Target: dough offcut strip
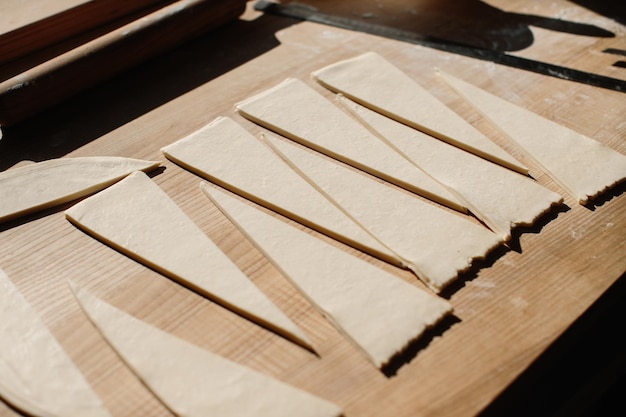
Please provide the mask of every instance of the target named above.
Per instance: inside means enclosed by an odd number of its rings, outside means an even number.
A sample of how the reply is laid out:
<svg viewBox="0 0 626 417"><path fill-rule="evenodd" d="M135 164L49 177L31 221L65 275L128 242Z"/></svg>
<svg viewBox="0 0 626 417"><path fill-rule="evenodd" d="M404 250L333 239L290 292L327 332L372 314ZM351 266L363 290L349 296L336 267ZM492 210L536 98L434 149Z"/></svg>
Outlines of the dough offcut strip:
<svg viewBox="0 0 626 417"><path fill-rule="evenodd" d="M13 406L29 415L40 417L61 417L74 416L97 417L110 417L109 413L77 367L38 315L15 286L4 271L0 268L0 356L0 396Z"/></svg>
<svg viewBox="0 0 626 417"><path fill-rule="evenodd" d="M0 222L45 209L82 197L105 188L134 171L149 171L158 167L161 162L149 161L119 157L77 157L75 158L59 158L31 164L4 171L0 175Z"/></svg>
<svg viewBox="0 0 626 417"><path fill-rule="evenodd" d="M510 138L558 184L581 204L585 204L604 191L622 181L626 178L626 156L590 138L498 97L482 89L446 73L440 72L440 76L455 90L506 135Z"/></svg>
<svg viewBox="0 0 626 417"><path fill-rule="evenodd" d="M431 327L452 311L450 304L348 253L228 195L223 191L202 182L201 188L207 195L273 263L313 305L377 367L382 367L413 340L419 338L427 328Z"/></svg>
<svg viewBox="0 0 626 417"><path fill-rule="evenodd" d="M112 306L82 289L72 285L77 300L91 321L122 359L145 384L172 412L181 417L201 417L212 416L231 417L248 416L271 417L339 417L343 411L334 404L205 350L150 325Z"/></svg>
<svg viewBox="0 0 626 417"><path fill-rule="evenodd" d="M312 75L319 83L332 91L340 93L369 108L467 151L480 156L488 160L524 174L528 174L528 169L435 97L409 76L380 55L373 52L368 52L356 57L338 62L316 71Z"/></svg>
<svg viewBox="0 0 626 417"><path fill-rule="evenodd" d="M380 114L343 97L338 100L354 114L356 118L378 133L379 137L450 189L458 194L458 198L465 203L476 216L506 241L510 239L512 228L519 226L529 226L554 205L562 203L563 198L529 178L466 152Z"/></svg>
<svg viewBox="0 0 626 417"><path fill-rule="evenodd" d="M422 200L418 197L378 181L360 172L355 171L333 160L288 141L266 136L270 144L300 173L319 188L333 201L360 224L405 260L409 268L433 291L439 292L457 278L460 273L467 270L475 259L482 259L492 250L501 244L501 238L483 226L474 223L466 216L447 211L441 207Z"/></svg>
<svg viewBox="0 0 626 417"><path fill-rule="evenodd" d="M258 124L302 144L408 190L456 210L463 212L468 210L451 193L425 173L379 140L363 126L316 91L298 79L287 79L281 83L236 105L236 109L245 117Z"/></svg>
<svg viewBox="0 0 626 417"><path fill-rule="evenodd" d="M233 120L225 117L219 117L208 125L184 138L163 148L165 156L188 170L235 193L368 254L398 266L403 266L403 262L397 255L380 243L323 196L321 193L294 171L266 145Z"/></svg>
<svg viewBox="0 0 626 417"><path fill-rule="evenodd" d="M74 224L100 240L136 260L249 319L280 334L290 340L308 349L312 348L307 336L264 295L236 266L184 213L148 176L140 172L135 172L113 186L80 202L66 211L66 217Z"/></svg>

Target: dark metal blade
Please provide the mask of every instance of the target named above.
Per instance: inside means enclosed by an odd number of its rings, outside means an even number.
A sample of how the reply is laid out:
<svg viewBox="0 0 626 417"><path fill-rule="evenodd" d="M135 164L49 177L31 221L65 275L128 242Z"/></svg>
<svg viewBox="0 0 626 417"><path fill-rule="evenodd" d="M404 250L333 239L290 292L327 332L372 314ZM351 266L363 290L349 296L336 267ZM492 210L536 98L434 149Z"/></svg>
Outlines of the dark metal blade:
<svg viewBox="0 0 626 417"><path fill-rule="evenodd" d="M285 4L280 4L264 0L258 0L253 7L258 11L327 25L371 34L420 45L439 50L488 61L557 78L622 92L626 92L626 81L544 62L511 55L502 52L464 45L426 36L373 23L350 18L322 13L314 7L295 3Z"/></svg>

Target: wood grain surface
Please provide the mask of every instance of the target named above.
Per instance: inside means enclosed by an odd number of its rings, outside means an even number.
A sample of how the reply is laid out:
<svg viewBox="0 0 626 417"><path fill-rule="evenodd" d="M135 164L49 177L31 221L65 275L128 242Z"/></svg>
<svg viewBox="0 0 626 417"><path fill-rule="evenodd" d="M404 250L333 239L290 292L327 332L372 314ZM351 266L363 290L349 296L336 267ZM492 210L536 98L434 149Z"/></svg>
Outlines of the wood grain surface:
<svg viewBox="0 0 626 417"><path fill-rule="evenodd" d="M626 202L623 185L608 193L591 207L580 206L503 138L484 120L433 75L434 66L472 82L493 93L591 137L626 155L625 94L601 89L369 35L310 23L300 23L249 12L244 19L135 69L24 124L4 130L0 146L0 169L58 156L115 155L162 160L164 168L152 178L229 257L311 338L318 356L238 316L128 258L78 230L64 218L63 210L71 204L0 225L0 265L24 294L86 376L114 416L171 415L129 371L81 312L66 283L68 278L116 306L190 342L334 402L344 408L346 417L385 416L475 416L511 383L626 271ZM331 99L331 95L309 78L310 71L366 51L374 51L387 58L531 168L531 174L540 183L565 196L565 205L542 219L537 226L517 232L509 247L463 276L445 296L455 308L454 317L432 331L425 340L415 344L384 373L375 368L292 288L198 189L199 178L166 160L158 149L189 134L219 116L231 116L255 134L262 130L235 113L232 105L289 77L298 77ZM590 62L580 57L590 51L623 44L626 29L617 22L562 0L540 9L541 2L494 2L516 7L515 13L540 13L557 18L567 9L569 18L593 23L617 34L615 38L590 38L569 34L568 52L546 46L540 57L626 78L604 60ZM335 243L340 247L424 289L414 275ZM20 415L0 401L0 417Z"/></svg>

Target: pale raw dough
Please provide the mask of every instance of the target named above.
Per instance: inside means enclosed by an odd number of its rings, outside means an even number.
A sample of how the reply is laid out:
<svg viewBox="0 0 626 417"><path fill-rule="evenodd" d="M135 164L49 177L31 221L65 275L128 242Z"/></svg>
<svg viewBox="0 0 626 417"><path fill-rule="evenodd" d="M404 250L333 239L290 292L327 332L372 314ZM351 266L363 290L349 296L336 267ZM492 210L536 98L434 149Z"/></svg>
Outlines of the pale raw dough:
<svg viewBox="0 0 626 417"><path fill-rule="evenodd" d="M348 214L405 260L409 268L433 291L439 292L457 278L459 273L469 269L474 259L482 259L501 243L501 238L483 226L472 222L468 217L445 209L404 191L387 185L324 156L288 141L275 138L268 135L267 139L274 149L281 154L306 178L322 190Z"/></svg>
<svg viewBox="0 0 626 417"><path fill-rule="evenodd" d="M449 303L418 288L348 253L228 195L223 191L202 182L201 188L211 199L302 293L327 318L377 367L382 367L413 340L417 339L426 330L452 311Z"/></svg>
<svg viewBox="0 0 626 417"><path fill-rule="evenodd" d="M287 79L278 85L237 104L236 109L244 116L250 120L282 135L401 187L452 208L464 212L468 211L451 193L421 170L379 140L363 126L316 91L298 79Z"/></svg>
<svg viewBox="0 0 626 417"><path fill-rule="evenodd" d="M73 416L96 417L110 417L109 413L79 370L47 327L2 269L0 271L0 396L14 407L30 415L40 417L64 417Z"/></svg>
<svg viewBox="0 0 626 417"><path fill-rule="evenodd" d="M312 75L321 84L331 90L342 94L361 104L398 121L423 131L446 142L526 175L528 169L476 129L405 73L381 56L373 52L368 52L356 57L338 62L316 71Z"/></svg>
<svg viewBox="0 0 626 417"><path fill-rule="evenodd" d="M209 416L232 417L248 416L269 417L336 417L342 415L342 410L334 404L277 380L202 349L146 323L118 309L82 289L72 285L76 298L90 319L111 346L142 381L172 412L181 417L205 417Z"/></svg>
<svg viewBox="0 0 626 417"><path fill-rule="evenodd" d="M307 336L264 295L236 266L146 174L135 172L111 187L78 203L66 211L67 218L75 225L118 250L195 291L309 349L311 345Z"/></svg>
<svg viewBox="0 0 626 417"><path fill-rule="evenodd" d="M371 255L398 266L404 265L397 255L384 246L343 213L310 184L295 172L269 148L240 125L230 118L219 117L208 125L186 137L161 149L166 157L187 169L244 197Z"/></svg>
<svg viewBox="0 0 626 417"><path fill-rule="evenodd" d="M581 204L585 204L604 191L622 181L626 178L626 156L590 138L498 97L484 90L451 75L440 72L440 76L454 89L506 135L510 138L558 184Z"/></svg>
<svg viewBox="0 0 626 417"><path fill-rule="evenodd" d="M394 148L455 193L477 217L505 240L510 240L512 227L521 226L530 226L540 216L550 210L553 205L562 203L563 198L527 177L507 169L459 149L412 128L362 106L342 96L339 101L361 121L369 127Z"/></svg>
<svg viewBox="0 0 626 417"><path fill-rule="evenodd" d="M149 161L119 157L78 157L74 158L59 158L31 164L4 171L0 175L0 222L60 204L99 191L134 171L149 171L158 167L161 162Z"/></svg>

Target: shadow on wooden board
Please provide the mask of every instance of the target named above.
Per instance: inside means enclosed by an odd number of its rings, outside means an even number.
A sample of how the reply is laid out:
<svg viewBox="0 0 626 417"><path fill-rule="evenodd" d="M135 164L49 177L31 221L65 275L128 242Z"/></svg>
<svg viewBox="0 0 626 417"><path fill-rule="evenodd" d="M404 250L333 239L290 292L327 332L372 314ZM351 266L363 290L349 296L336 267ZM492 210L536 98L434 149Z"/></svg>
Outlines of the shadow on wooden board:
<svg viewBox="0 0 626 417"><path fill-rule="evenodd" d="M250 21L238 20L193 40L174 50L143 63L73 97L18 124L8 127L3 127L0 142L0 172L23 160L41 161L62 156L185 93L280 45L274 35L277 31L298 22L280 17L263 15L255 20Z"/></svg>
<svg viewBox="0 0 626 417"><path fill-rule="evenodd" d="M569 0L573 3L577 4L605 17L612 19L621 24L626 26L626 2L622 1L608 0Z"/></svg>
<svg viewBox="0 0 626 417"><path fill-rule="evenodd" d="M490 51L506 52L522 50L532 45L535 39L531 30L532 26L559 32L595 37L614 37L614 33L606 29L592 24L529 14L508 12L481 0L415 0L408 2L404 0L372 0L333 2L322 0L282 0L281 4L303 4L315 9L320 13L346 19L383 26L415 34L426 38L478 48Z"/></svg>
<svg viewBox="0 0 626 417"><path fill-rule="evenodd" d="M626 389L626 343L622 334L623 324L626 319L626 310L623 305L626 300L626 274L620 278L569 328L513 383L485 409L476 417L497 417L501 416L516 417L528 416L547 417L588 417L622 415L618 410L623 409L623 396Z"/></svg>

